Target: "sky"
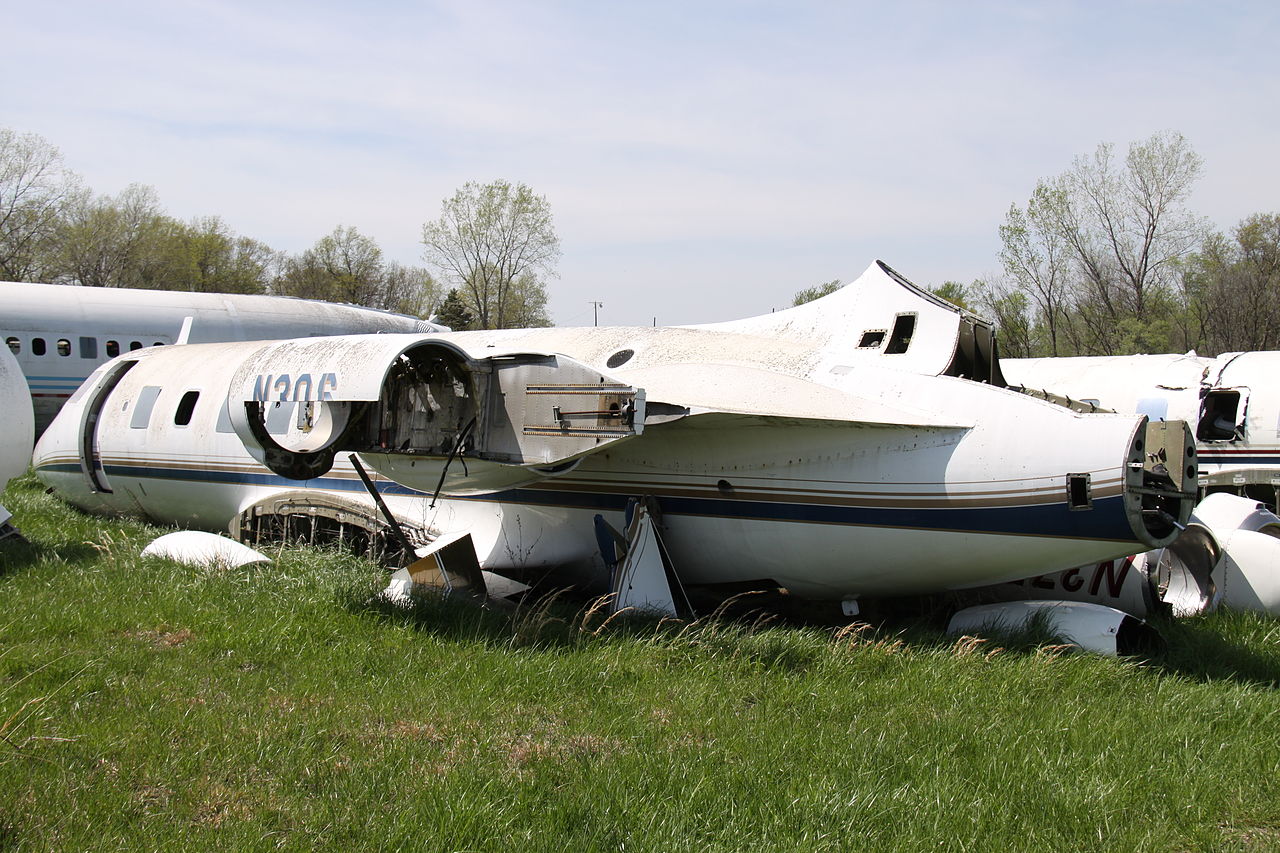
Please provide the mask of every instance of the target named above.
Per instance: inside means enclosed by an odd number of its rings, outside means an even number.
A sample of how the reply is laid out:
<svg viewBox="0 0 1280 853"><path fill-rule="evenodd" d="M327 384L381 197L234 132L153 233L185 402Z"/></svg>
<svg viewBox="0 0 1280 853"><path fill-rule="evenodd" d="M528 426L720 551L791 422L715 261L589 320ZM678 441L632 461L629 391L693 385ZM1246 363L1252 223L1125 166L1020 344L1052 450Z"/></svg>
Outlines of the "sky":
<svg viewBox="0 0 1280 853"><path fill-rule="evenodd" d="M590 325L597 301L599 324L688 324L740 318L787 307L798 290L835 279L848 282L879 258L924 287L999 275L999 227L1011 203L1025 204L1039 179L1057 175L1105 141L1121 151L1159 131L1181 132L1205 161L1189 206L1225 231L1250 214L1280 211L1280 68L1273 59L1280 28L1280 4L1259 2L698 2L464 2L421 0L194 2L187 0L35 3L6 0L0 68L0 128L43 136L96 193L115 194L133 182L152 186L171 217L219 216L236 232L288 252L302 252L341 224L376 240L389 260L422 266L421 228L465 182L522 181L550 203L562 251L557 277L548 281L551 314L557 325Z"/></svg>

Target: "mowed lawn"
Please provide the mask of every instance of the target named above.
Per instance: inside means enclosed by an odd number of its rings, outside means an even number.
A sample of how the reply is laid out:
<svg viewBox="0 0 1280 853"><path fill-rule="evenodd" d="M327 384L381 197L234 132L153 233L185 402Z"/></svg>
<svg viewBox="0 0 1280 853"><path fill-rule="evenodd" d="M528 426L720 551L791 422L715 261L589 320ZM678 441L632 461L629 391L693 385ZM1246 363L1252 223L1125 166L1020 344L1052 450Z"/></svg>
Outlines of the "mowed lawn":
<svg viewBox="0 0 1280 853"><path fill-rule="evenodd" d="M370 563L334 554L294 548L264 567L202 571L138 554L159 528L92 518L65 507L28 477L12 483L3 500L31 542L0 550L0 850L609 850L1099 850L1280 850L1280 622L1254 615L1221 614L1162 626L1170 648L1148 661L1106 659L1044 646L950 639L925 630L819 628L707 619L693 624L615 621L564 600L507 613L425 598L408 610L370 602L386 576Z"/></svg>

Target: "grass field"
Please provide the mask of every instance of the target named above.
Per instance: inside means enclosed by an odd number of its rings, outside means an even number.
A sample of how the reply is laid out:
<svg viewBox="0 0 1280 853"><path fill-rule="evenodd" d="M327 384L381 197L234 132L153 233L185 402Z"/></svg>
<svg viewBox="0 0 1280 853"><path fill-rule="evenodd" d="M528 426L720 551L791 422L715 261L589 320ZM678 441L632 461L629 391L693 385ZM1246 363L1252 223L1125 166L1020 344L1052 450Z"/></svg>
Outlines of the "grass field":
<svg viewBox="0 0 1280 853"><path fill-rule="evenodd" d="M91 518L62 506L29 477L12 483L3 498L31 543L0 551L0 847L4 850L721 850L1276 850L1280 840L1280 622L1253 615L1220 614L1163 626L1169 649L1150 661L1106 659L1029 645L1000 649L994 642L957 641L919 629L904 633L705 621L691 625L626 623L558 604L503 613L423 598L409 610L369 603L386 579L374 565L334 554L289 550L267 567L205 572L137 555L158 528Z"/></svg>

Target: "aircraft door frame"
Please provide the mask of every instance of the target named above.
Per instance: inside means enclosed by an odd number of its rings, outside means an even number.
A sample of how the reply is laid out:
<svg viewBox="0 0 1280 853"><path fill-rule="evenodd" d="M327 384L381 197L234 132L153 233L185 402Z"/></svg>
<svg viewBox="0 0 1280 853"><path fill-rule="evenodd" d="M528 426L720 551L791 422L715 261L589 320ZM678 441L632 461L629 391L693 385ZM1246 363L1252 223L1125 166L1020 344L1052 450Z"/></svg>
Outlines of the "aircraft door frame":
<svg viewBox="0 0 1280 853"><path fill-rule="evenodd" d="M100 458L97 430L106 401L124 376L138 362L134 360L125 360L111 366L86 401L81 420L79 436L79 462L92 493L113 493Z"/></svg>

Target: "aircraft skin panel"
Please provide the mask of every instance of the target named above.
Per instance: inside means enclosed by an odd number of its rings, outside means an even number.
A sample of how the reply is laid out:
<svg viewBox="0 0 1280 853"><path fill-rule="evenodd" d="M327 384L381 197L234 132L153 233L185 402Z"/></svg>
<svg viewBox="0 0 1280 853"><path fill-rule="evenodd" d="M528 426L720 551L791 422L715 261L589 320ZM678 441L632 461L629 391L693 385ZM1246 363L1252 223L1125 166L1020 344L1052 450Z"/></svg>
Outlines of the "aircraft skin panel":
<svg viewBox="0 0 1280 853"><path fill-rule="evenodd" d="M1080 399L1094 399L1107 408L1122 412L1140 412L1158 402L1164 418L1188 421L1197 435L1196 448L1199 465L1199 482L1202 487L1237 487L1256 483L1269 489L1280 485L1280 396L1271 391L1275 376L1280 374L1280 352L1225 353L1216 357L1171 354L1106 357L1007 359L1001 362L1008 381ZM1203 404L1213 394L1233 395L1232 406L1238 428L1214 439L1202 428L1201 419L1212 418Z"/></svg>

